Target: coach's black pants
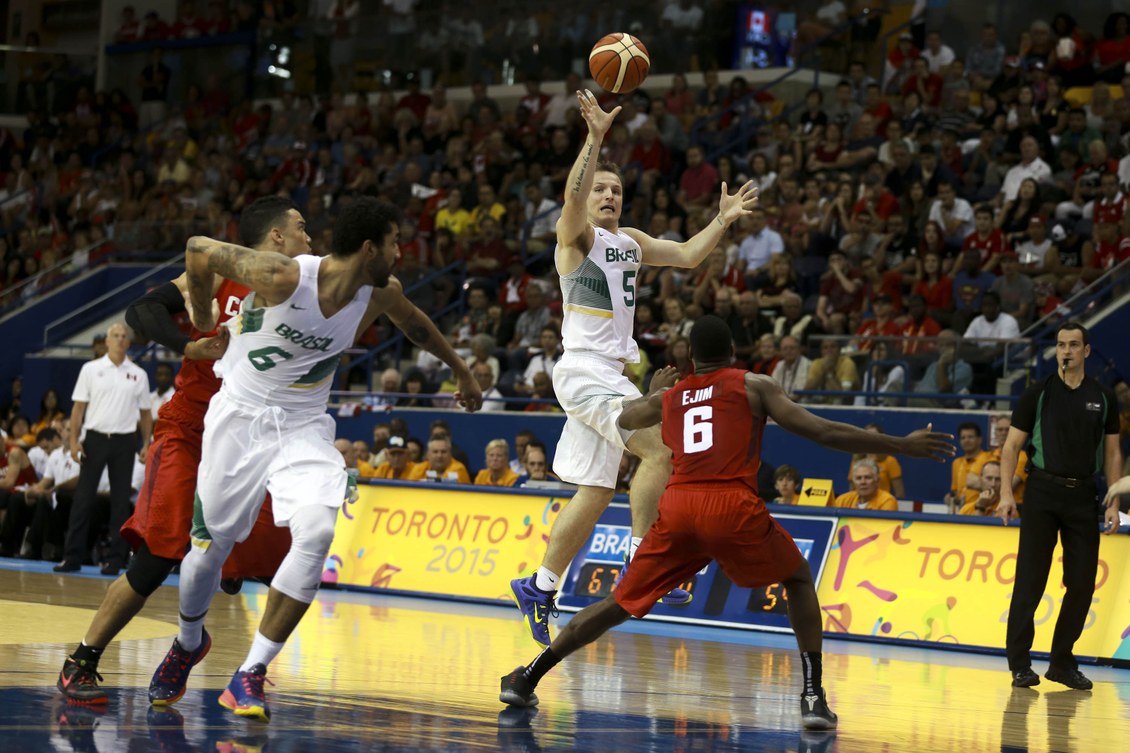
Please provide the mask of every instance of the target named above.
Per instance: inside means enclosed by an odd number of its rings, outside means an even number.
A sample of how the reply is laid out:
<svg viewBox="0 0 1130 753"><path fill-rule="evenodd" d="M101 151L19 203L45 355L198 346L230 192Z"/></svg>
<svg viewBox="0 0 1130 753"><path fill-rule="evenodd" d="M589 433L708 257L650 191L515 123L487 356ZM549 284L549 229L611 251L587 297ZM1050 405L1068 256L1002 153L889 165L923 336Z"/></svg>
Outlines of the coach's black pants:
<svg viewBox="0 0 1130 753"><path fill-rule="evenodd" d="M88 430L83 445L85 454L83 458L67 532L64 555L64 560L81 563L85 560L88 550L89 528L95 515L97 490L103 469L108 468L111 501L109 526L111 542L111 552L107 563L123 567L129 553L128 544L120 537L120 529L131 513L131 485L134 457L139 450L137 433L108 435Z"/></svg>
<svg viewBox="0 0 1130 753"><path fill-rule="evenodd" d="M1062 541L1064 595L1051 643L1050 665L1058 668L1071 669L1078 667L1072 650L1084 627L1095 589L1099 544L1098 508L1095 483L1089 481L1075 488L1060 486L1032 472L1025 491L1014 587L1007 625L1006 649L1010 671L1018 671L1032 664L1029 653L1034 639L1034 616L1045 591L1058 534Z"/></svg>

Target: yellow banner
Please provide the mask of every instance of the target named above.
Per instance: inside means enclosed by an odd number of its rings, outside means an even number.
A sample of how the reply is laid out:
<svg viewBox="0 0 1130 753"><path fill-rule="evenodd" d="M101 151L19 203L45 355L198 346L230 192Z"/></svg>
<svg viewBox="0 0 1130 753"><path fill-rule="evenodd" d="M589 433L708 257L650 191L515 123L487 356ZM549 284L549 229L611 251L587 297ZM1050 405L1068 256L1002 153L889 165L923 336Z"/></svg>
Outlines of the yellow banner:
<svg viewBox="0 0 1130 753"><path fill-rule="evenodd" d="M359 486L360 500L341 508L323 581L327 582L412 592L486 599L509 599L508 580L527 574L541 563L552 524L568 497L457 491L422 482L419 488L375 484Z"/></svg>
<svg viewBox="0 0 1130 753"><path fill-rule="evenodd" d="M1003 648L1012 587L1015 577L1019 528L846 517L842 518L818 589L826 632ZM1078 655L1130 659L1130 536L1102 536L1096 588L1086 626L1074 650ZM1057 546L1045 595L1036 613L1034 651L1048 651L1064 593L1062 582L1062 550Z"/></svg>

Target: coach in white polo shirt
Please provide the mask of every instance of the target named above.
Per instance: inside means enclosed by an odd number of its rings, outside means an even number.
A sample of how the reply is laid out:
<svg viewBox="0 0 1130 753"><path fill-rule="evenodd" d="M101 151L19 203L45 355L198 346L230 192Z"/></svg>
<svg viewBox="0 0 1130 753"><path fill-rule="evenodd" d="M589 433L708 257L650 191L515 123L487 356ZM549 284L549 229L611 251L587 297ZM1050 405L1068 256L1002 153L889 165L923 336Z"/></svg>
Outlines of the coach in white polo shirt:
<svg viewBox="0 0 1130 753"><path fill-rule="evenodd" d="M107 355L84 364L74 389L69 443L72 459L82 462L66 537L63 561L53 569L57 572L71 572L79 569L89 548L89 529L95 508L97 487L103 470L108 468L111 490L110 530L112 539L111 552L102 569L102 574L115 575L125 564L129 548L118 532L130 513L131 481L135 455L139 449L138 421L141 425L140 454L145 457L152 429L151 401L147 373L128 359L129 334L124 324L116 323L107 330ZM84 427L86 436L80 445L79 434Z"/></svg>

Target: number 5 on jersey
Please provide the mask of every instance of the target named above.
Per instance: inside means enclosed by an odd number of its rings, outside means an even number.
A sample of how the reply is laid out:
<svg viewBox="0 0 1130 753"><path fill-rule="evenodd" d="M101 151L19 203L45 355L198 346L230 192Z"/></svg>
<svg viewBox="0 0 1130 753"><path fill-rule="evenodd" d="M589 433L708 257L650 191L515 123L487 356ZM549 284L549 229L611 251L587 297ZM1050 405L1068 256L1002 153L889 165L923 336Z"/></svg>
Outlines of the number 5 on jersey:
<svg viewBox="0 0 1130 753"><path fill-rule="evenodd" d="M688 409L684 415L684 429L683 433L684 445L684 453L689 454L701 452L710 449L713 445L713 407L709 405L703 405Z"/></svg>

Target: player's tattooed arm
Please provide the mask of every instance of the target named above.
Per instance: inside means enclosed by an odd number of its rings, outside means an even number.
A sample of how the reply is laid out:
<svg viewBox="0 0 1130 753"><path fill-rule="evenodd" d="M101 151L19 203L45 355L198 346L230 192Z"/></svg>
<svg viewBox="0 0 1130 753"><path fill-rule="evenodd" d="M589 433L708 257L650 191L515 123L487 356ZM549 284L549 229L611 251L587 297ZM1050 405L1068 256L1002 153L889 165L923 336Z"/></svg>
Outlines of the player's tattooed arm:
<svg viewBox="0 0 1130 753"><path fill-rule="evenodd" d="M194 236L187 242L186 271L194 324L208 323L202 313L210 308L208 300L213 294L213 275L218 275L250 287L268 306L283 300L292 294L298 283L299 275L298 263L282 254L268 251L258 251L235 244L227 243L202 236Z"/></svg>

